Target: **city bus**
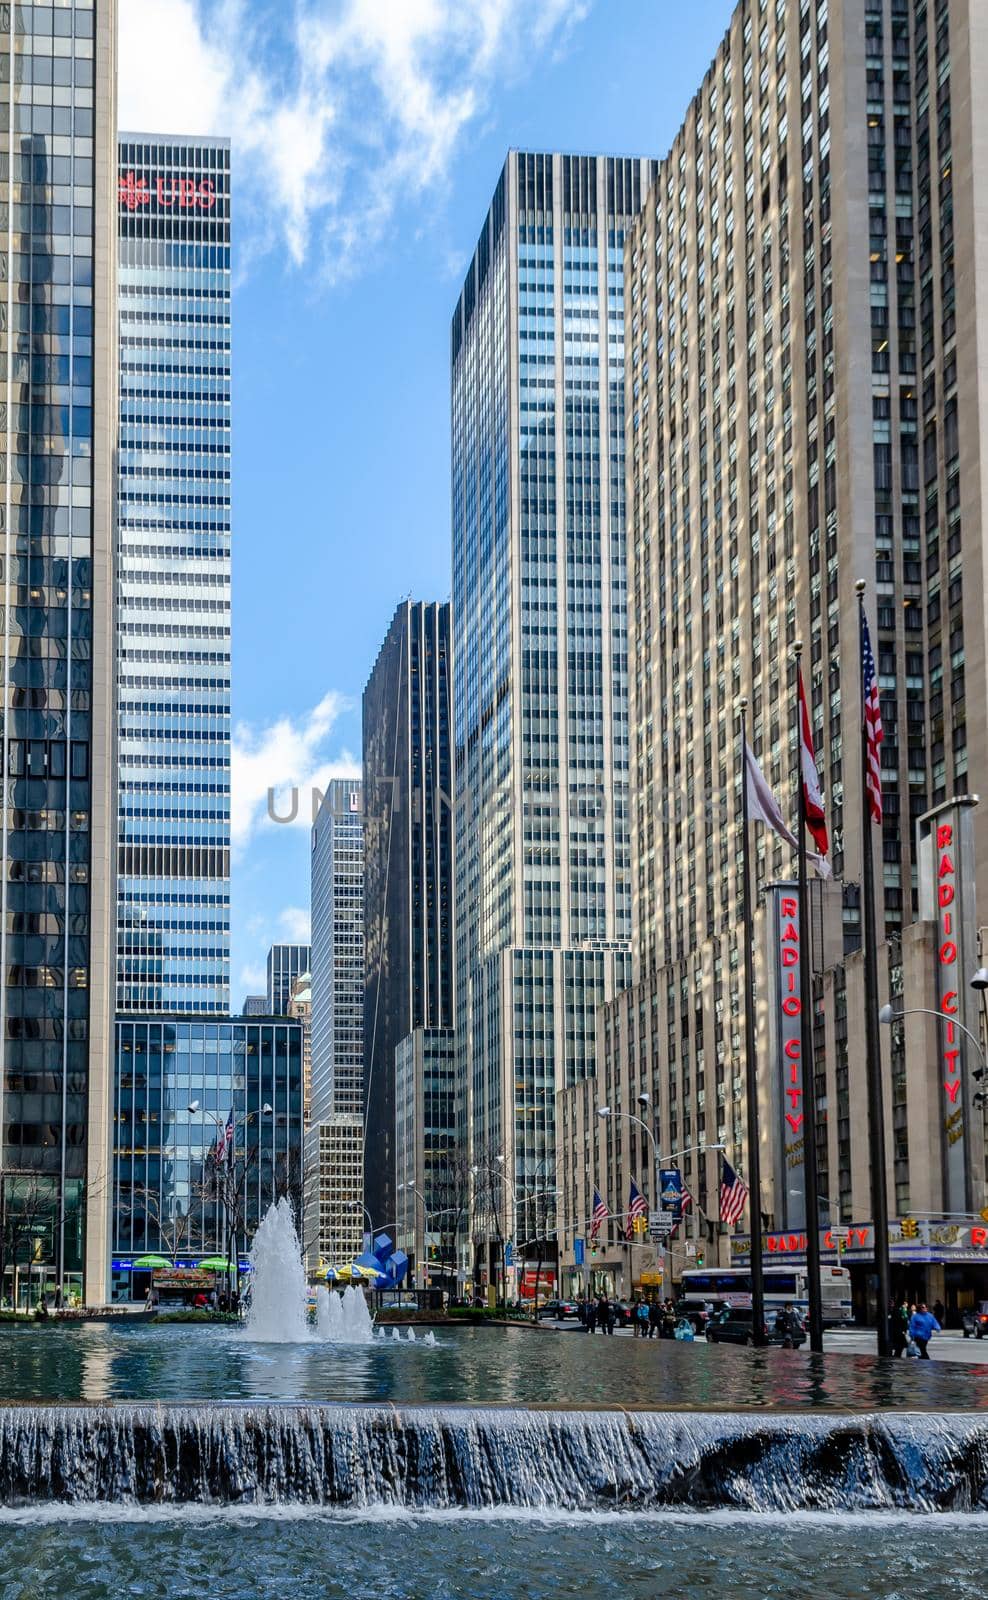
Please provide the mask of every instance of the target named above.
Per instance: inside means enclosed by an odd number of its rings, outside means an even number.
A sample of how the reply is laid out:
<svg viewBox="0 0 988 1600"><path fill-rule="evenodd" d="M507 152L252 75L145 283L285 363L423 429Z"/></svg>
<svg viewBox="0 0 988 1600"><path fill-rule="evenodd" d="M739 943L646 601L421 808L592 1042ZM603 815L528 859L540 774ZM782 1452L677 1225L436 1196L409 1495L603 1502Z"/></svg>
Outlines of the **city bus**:
<svg viewBox="0 0 988 1600"><path fill-rule="evenodd" d="M751 1305L751 1273L747 1267L717 1269L688 1269L683 1272L680 1297L686 1314L698 1313L709 1302L717 1309L724 1305L743 1307ZM808 1280L806 1266L766 1266L763 1271L766 1320L770 1322L777 1311L787 1303L792 1304L804 1319L808 1316ZM846 1267L826 1263L821 1266L822 1318L824 1327L837 1327L852 1321L850 1273Z"/></svg>

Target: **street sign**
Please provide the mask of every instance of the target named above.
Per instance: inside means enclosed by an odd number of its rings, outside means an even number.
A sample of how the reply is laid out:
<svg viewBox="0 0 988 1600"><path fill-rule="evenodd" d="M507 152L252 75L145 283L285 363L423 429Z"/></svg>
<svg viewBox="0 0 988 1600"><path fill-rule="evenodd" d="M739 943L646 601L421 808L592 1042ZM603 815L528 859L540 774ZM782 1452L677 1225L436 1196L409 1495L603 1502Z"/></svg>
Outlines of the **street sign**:
<svg viewBox="0 0 988 1600"><path fill-rule="evenodd" d="M660 1212L652 1215L649 1220L649 1237L654 1240L666 1239L671 1233L675 1220L671 1212Z"/></svg>

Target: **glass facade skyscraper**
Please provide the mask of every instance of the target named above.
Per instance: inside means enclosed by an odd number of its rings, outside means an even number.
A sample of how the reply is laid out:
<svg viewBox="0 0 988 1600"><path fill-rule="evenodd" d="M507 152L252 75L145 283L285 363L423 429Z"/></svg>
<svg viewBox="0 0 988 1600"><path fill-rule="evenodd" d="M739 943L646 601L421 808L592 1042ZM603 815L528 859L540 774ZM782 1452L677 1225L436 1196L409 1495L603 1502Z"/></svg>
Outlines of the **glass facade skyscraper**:
<svg viewBox="0 0 988 1600"><path fill-rule="evenodd" d="M297 943L277 943L270 947L267 959L267 997L268 1015L287 1015L296 979L308 972L310 963L310 945Z"/></svg>
<svg viewBox="0 0 988 1600"><path fill-rule="evenodd" d="M626 982L632 887L629 867L626 565L625 561L623 243L655 167L635 160L512 151L502 172L452 322L452 491L456 818L456 993L459 1073L475 1155L501 1156L516 1196L552 1186L555 1092L593 1067L595 1007Z"/></svg>
<svg viewBox="0 0 988 1600"><path fill-rule="evenodd" d="M402 602L394 615L363 696L365 973L364 1046L367 1146L365 1196L372 1216L402 1222L413 1197L396 1194L397 1140L396 1076L398 1047L414 1030L427 1029L431 1036L453 1028L452 667L449 604Z"/></svg>
<svg viewBox="0 0 988 1600"><path fill-rule="evenodd" d="M3 695L2 758L6 788L0 830L0 1275L5 1294L28 1246L49 1279L98 1301L105 1295L112 1083L113 551L112 509L115 438L115 5L109 0L74 0L58 6L28 2L0 7L0 192L3 238L0 260L0 549L3 591L0 624Z"/></svg>
<svg viewBox="0 0 988 1600"><path fill-rule="evenodd" d="M119 1012L229 1013L231 456L230 165L228 141L126 134L120 138L119 209L120 458L118 525L119 900L117 1005Z"/></svg>
<svg viewBox="0 0 988 1600"><path fill-rule="evenodd" d="M116 1027L116 1134L113 1179L113 1217L114 1295L127 1297L132 1276L120 1259L163 1250L168 1256L197 1258L227 1251L223 1217L210 1157L231 1110L236 1124L234 1173L241 1247L246 1245L271 1202L283 1193L291 1199L298 1217L301 1210L303 1028L291 1020L144 1018L119 1018Z"/></svg>

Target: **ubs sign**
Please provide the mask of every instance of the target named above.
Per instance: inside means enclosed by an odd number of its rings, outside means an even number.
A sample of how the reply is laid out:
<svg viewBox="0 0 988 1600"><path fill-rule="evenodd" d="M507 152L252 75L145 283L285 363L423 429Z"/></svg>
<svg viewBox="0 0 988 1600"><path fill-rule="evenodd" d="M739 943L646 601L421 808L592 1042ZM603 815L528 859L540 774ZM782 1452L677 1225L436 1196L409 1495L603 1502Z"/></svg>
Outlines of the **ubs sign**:
<svg viewBox="0 0 988 1600"><path fill-rule="evenodd" d="M118 186L118 199L120 209L133 212L143 209L162 211L175 209L208 212L215 207L217 198L213 179L206 177L201 179L157 176L137 176L133 170L119 173Z"/></svg>
<svg viewBox="0 0 988 1600"><path fill-rule="evenodd" d="M976 1007L971 1004L970 977L979 963L974 888L973 812L975 797L960 797L918 819L918 846L921 918L934 924L935 1008L943 1015L938 1030L937 1068L945 1212L969 1212L983 1196L983 1143L980 1115L973 1114L970 1051L965 1028L977 1036L979 1021Z"/></svg>

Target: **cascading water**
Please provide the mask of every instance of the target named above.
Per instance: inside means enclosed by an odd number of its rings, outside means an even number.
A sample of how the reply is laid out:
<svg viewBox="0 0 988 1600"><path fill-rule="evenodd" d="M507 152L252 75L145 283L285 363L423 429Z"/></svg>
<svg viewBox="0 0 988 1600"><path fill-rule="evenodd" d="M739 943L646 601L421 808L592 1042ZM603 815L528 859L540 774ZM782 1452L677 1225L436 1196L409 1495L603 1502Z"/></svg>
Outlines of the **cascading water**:
<svg viewBox="0 0 988 1600"><path fill-rule="evenodd" d="M284 1197L270 1206L255 1235L251 1252L252 1272L251 1305L247 1323L248 1337L263 1343L302 1343L317 1339L333 1343L364 1344L373 1339L373 1321L363 1292L349 1285L342 1294L319 1287L316 1292L316 1314L314 1328L309 1320L308 1291L305 1268L290 1205Z"/></svg>
<svg viewBox="0 0 988 1600"><path fill-rule="evenodd" d="M0 1504L14 1506L40 1502L152 1504L171 1503L433 1508L643 1511L674 1507L694 1510L985 1512L988 1508L988 1421L976 1415L783 1416L657 1412L570 1412L475 1408L119 1405L100 1407L0 1407Z"/></svg>

